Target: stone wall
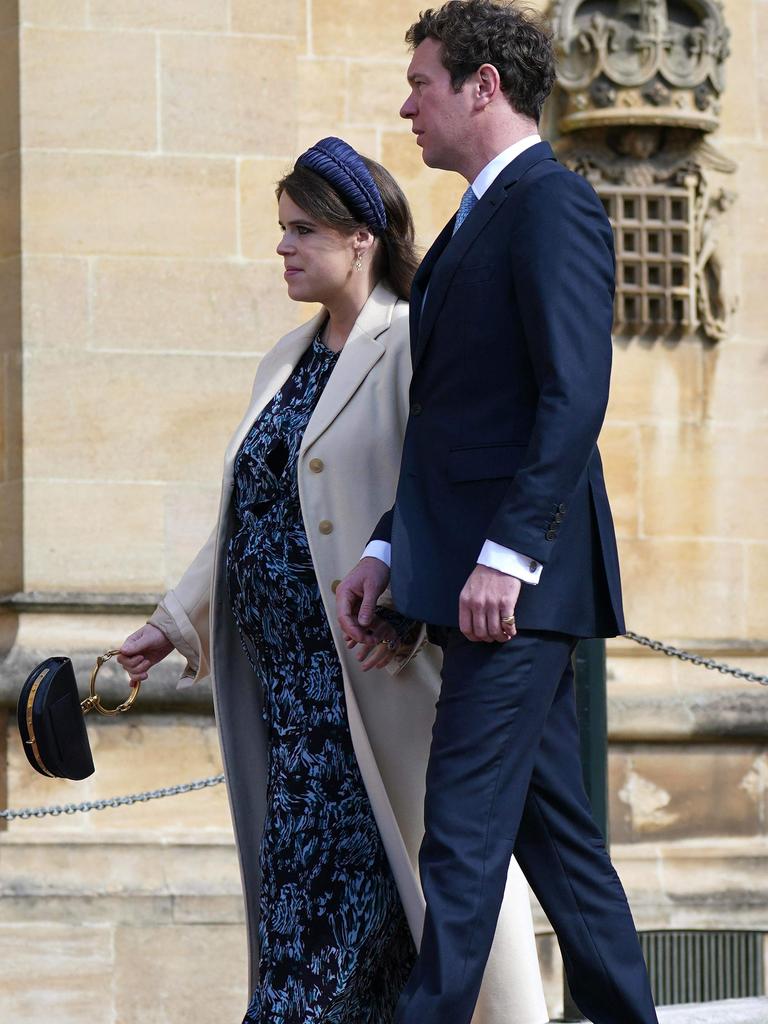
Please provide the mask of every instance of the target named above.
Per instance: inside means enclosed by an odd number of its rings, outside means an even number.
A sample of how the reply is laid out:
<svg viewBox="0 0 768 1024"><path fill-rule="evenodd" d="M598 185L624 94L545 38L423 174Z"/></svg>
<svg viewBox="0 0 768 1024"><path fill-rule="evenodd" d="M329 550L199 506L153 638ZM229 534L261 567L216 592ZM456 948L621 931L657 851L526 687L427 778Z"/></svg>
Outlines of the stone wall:
<svg viewBox="0 0 768 1024"><path fill-rule="evenodd" d="M428 241L455 206L459 179L426 172L396 111L405 92L403 31L412 11L401 1L375 31L375 53L370 54L371 26L352 3L286 3L277 10L262 2L23 3L22 121L24 128L24 250L25 454L24 589L28 591L161 591L178 577L209 528L215 505L221 452L248 395L258 356L308 312L287 300L275 248L278 238L274 185L302 148L326 134L342 134L365 152L381 158L402 178L418 212L421 237Z"/></svg>
<svg viewBox="0 0 768 1024"><path fill-rule="evenodd" d="M341 0L21 0L19 28L14 3L0 1L0 393L4 396L0 438L0 591L13 596L0 607L0 697L9 708L31 663L55 651L73 653L83 680L93 654L116 644L144 619L153 599L177 578L205 537L215 511L222 451L245 403L260 354L309 312L288 302L280 273L274 183L306 145L327 134L339 134L390 167L413 202L420 242L427 245L456 206L465 184L456 176L427 170L398 109L406 94L403 34L419 5ZM768 80L758 56L768 40L767 0L727 0L733 50L718 145L739 164L730 183L739 200L725 218L724 249L731 290L741 302L724 342L617 342L612 400L602 445L621 547L629 628L768 671L767 578L765 372L768 355L765 237L768 219ZM239 1020L246 998L239 884L223 787L136 807L14 823L0 833L0 1005L10 1020L107 1023ZM768 721L765 690L643 652L623 639L610 644L611 821L615 853L641 927L766 927ZM178 696L173 687L178 659L157 671L128 720L91 723L97 774L80 785L37 778L25 764L12 717L0 732L0 800L17 807L96 798L183 782L220 771L208 691ZM559 968L545 921L537 917L552 1009L557 1009Z"/></svg>
<svg viewBox="0 0 768 1024"><path fill-rule="evenodd" d="M17 7L15 3L0 5L0 399L2 406L0 417L0 593L14 590L22 586L21 539L22 489L21 402L21 359L22 341L21 318L20 136L19 99L19 36Z"/></svg>
<svg viewBox="0 0 768 1024"><path fill-rule="evenodd" d="M765 73L758 55L768 29L768 4L728 0L723 7L732 35L720 129L711 141L738 164L736 173L721 181L737 198L723 220L721 235L727 289L737 303L728 338L716 345L692 339L674 344L634 341L617 344L611 404L603 441L609 485L617 515L628 627L762 673L768 672L768 619L766 612L768 533L756 511L767 495L768 465L765 442L768 347L764 277L768 206L761 182L768 169L768 129ZM768 900L765 871L768 848L766 817L767 693L762 687L644 652L624 639L609 644L612 835L641 927L766 928Z"/></svg>

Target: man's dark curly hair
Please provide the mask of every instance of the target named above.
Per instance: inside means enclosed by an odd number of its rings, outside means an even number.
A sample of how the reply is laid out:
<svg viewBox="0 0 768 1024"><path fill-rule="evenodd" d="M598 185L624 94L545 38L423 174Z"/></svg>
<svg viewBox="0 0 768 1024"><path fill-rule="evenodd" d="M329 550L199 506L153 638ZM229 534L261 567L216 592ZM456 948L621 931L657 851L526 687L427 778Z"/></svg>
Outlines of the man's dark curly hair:
<svg viewBox="0 0 768 1024"><path fill-rule="evenodd" d="M468 77L486 63L495 66L500 76L502 89L511 106L519 113L539 121L542 107L553 86L555 78L555 62L550 34L535 13L510 0L503 2L488 0L448 0L441 8L425 10L406 33L406 41L412 50L429 37L442 43L442 63L450 74L453 87L458 93Z"/></svg>

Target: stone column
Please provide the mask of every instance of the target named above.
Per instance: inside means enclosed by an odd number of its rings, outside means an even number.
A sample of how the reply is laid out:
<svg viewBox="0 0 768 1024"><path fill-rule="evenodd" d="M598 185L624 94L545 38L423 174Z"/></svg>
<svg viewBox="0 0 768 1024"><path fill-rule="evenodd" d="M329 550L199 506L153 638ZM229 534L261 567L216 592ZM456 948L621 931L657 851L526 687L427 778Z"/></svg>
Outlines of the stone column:
<svg viewBox="0 0 768 1024"><path fill-rule="evenodd" d="M23 541L21 419L22 415L21 326L20 128L19 107L19 31L17 2L10 2L0 7L0 593L18 591L22 585L22 547ZM5 744L7 713L0 709L0 805L4 805L7 790ZM6 648L12 644L15 627L13 617L0 613L0 646Z"/></svg>

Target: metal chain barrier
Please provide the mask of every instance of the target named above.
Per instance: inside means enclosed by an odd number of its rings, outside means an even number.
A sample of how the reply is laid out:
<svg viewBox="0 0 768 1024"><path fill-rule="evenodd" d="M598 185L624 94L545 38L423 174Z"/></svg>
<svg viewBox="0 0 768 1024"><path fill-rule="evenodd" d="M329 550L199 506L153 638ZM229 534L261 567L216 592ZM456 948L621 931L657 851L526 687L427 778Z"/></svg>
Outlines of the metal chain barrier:
<svg viewBox="0 0 768 1024"><path fill-rule="evenodd" d="M740 669L736 667L680 649L632 632L626 632L624 636L638 644L659 653L712 670L738 678L757 683L763 686L768 686L768 676Z"/></svg>
<svg viewBox="0 0 768 1024"><path fill-rule="evenodd" d="M5 820L38 818L91 811L114 807L127 806L217 786L225 782L224 773L183 784L135 794L79 803L45 807L0 810L0 818Z"/></svg>
<svg viewBox="0 0 768 1024"><path fill-rule="evenodd" d="M188 783L135 794L79 803L45 807L0 810L0 820L28 819L79 813L131 805L213 787L225 783L224 773ZM634 642L655 652L741 679L768 686L768 676L748 671L680 649L632 632L627 632L623 635Z"/></svg>

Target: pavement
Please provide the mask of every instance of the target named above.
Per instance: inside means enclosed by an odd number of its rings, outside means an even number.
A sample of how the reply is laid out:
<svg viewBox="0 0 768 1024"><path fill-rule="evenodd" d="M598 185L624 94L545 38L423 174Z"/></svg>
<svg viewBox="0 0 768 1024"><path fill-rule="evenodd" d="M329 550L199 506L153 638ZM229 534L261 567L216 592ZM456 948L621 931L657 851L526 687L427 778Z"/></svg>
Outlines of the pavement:
<svg viewBox="0 0 768 1024"><path fill-rule="evenodd" d="M729 1000L713 1003L675 1006L658 1009L659 1024L768 1024L768 997L747 999Z"/></svg>
<svg viewBox="0 0 768 1024"><path fill-rule="evenodd" d="M659 1024L768 1024L768 997L731 1000L702 1004L690 1004L658 1008Z"/></svg>

